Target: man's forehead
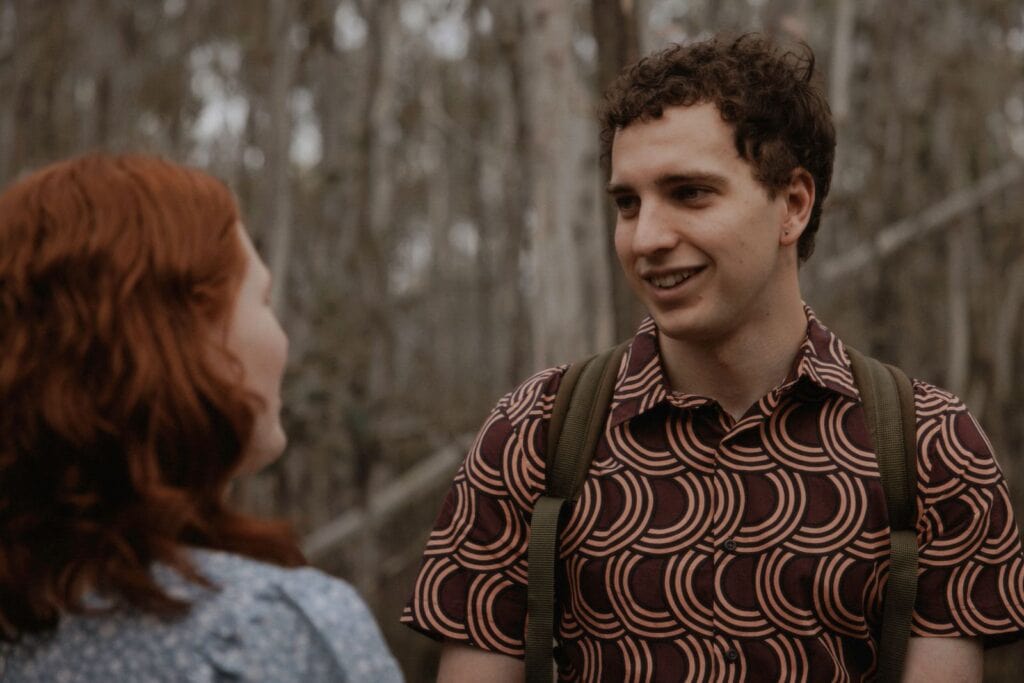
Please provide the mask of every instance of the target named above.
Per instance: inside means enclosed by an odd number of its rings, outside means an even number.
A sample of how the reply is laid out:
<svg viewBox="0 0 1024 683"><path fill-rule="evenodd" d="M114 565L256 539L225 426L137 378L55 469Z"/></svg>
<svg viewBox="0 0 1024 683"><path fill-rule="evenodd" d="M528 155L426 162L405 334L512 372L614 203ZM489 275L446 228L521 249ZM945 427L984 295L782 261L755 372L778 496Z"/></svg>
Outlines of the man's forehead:
<svg viewBox="0 0 1024 683"><path fill-rule="evenodd" d="M703 103L696 105L665 108L661 117L638 120L626 127L616 131L611 150L610 176L613 183L625 181L624 177L640 173L648 179L652 177L722 175L736 163L745 163L739 156L735 146L735 137L732 127L722 120L714 104Z"/></svg>

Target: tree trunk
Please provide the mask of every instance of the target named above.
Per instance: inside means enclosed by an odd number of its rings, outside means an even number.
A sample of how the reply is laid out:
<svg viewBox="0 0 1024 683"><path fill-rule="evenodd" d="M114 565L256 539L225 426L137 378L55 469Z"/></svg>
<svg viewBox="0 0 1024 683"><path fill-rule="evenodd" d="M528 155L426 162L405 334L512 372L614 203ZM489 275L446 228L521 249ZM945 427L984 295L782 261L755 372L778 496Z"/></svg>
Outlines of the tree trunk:
<svg viewBox="0 0 1024 683"><path fill-rule="evenodd" d="M836 15L833 38L829 84L829 101L837 128L845 122L850 110L850 80L853 64L853 42L856 10L854 0L837 0Z"/></svg>
<svg viewBox="0 0 1024 683"><path fill-rule="evenodd" d="M970 247L969 227L960 222L949 234L947 250L948 343L947 350L947 388L955 394L964 395L968 388L971 352L970 345L970 309L969 302L968 251Z"/></svg>
<svg viewBox="0 0 1024 683"><path fill-rule="evenodd" d="M572 114L570 100L575 78L572 44L573 17L571 5L557 0L533 0L528 3L526 39L523 44L533 79L527 95L531 123L529 144L532 181L532 203L528 222L531 233L530 250L532 276L530 301L533 323L533 364L537 369L581 355L585 348L582 291L579 275L580 253L573 232L575 184L574 151L571 145Z"/></svg>
<svg viewBox="0 0 1024 683"><path fill-rule="evenodd" d="M530 163L531 118L526 85L528 72L526 53L521 47L526 40L526 20L522 6L517 3L500 2L493 8L496 15L496 32L501 60L506 67L509 92L512 146L510 158L504 160L508 179L503 200L502 213L507 227L502 244L496 277L497 310L492 319L494 325L508 325L513 332L504 374L496 379L504 388L522 379L534 368L532 357L533 322L529 313L528 288L524 286L523 275L526 268L525 257L530 248L531 232L527 225L531 200L533 170Z"/></svg>
<svg viewBox="0 0 1024 683"><path fill-rule="evenodd" d="M595 71L595 87L596 101L601 102L605 91L624 67L633 63L639 58L640 42L639 24L642 13L636 0L591 0L592 28L597 47L597 67ZM609 293L611 297L613 321L613 334L615 339L622 340L632 336L644 312L643 307L635 297L621 273L614 245L614 238L616 215L613 205L605 196L604 188L608 178L608 171L604 165L611 160L601 160L597 175L597 188L601 202L600 217L605 235L604 250L608 271L611 275Z"/></svg>
<svg viewBox="0 0 1024 683"><path fill-rule="evenodd" d="M269 37L272 57L268 98L269 120L266 165L270 218L267 259L272 277L271 304L279 317L284 317L291 249L292 224L291 207L291 193L289 183L291 128L289 101L295 61L295 54L290 36L291 16L289 0L269 0Z"/></svg>

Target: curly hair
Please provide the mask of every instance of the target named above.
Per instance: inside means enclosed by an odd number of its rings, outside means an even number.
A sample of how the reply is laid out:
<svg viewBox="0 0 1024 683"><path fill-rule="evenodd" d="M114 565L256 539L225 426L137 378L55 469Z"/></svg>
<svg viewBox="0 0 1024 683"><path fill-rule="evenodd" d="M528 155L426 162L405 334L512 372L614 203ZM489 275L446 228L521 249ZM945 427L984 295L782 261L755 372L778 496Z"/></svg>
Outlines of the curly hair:
<svg viewBox="0 0 1024 683"><path fill-rule="evenodd" d="M0 462L0 640L55 627L62 611L82 611L88 591L113 596L156 614L181 614L189 606L165 593L149 575L152 562L173 566L191 580L205 584L182 550L190 545L235 552L284 565L302 564L302 555L285 523L253 519L232 510L225 501L226 488L239 465L255 419L251 399L243 387L237 359L226 373L216 356L232 358L210 331L228 317L247 263L238 232L239 210L228 188L206 174L151 157L94 155L54 164L15 183L0 196Z"/></svg>
<svg viewBox="0 0 1024 683"><path fill-rule="evenodd" d="M707 102L715 104L723 120L733 127L737 153L753 167L754 176L772 197L788 185L793 169L803 167L813 178L816 192L810 219L798 243L798 256L801 263L811 255L822 212L822 205L830 189L835 147L835 132L829 107L815 76L815 59L810 47L800 42L795 51L783 51L765 37L755 34L746 34L730 41L720 37L688 45L674 45L648 56L623 71L606 92L600 114L602 159L607 167L611 161L611 150L616 132L636 122L660 117L666 107L687 106Z"/></svg>

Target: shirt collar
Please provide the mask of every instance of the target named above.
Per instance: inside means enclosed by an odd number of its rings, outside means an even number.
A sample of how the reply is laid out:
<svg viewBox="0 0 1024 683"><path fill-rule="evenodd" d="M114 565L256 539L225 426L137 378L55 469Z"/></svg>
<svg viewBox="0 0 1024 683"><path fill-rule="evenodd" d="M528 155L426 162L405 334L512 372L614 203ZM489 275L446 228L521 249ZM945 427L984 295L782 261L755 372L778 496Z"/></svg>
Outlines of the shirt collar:
<svg viewBox="0 0 1024 683"><path fill-rule="evenodd" d="M648 316L642 322L631 343L615 387L610 410L611 427L616 426L665 402L683 410L709 404L713 401L703 396L672 391L662 366L657 340L658 330L652 318ZM807 322L806 334L787 377L776 391L784 391L803 379L820 388L859 400L859 393L855 385L847 354L843 342L818 320L811 309L804 305Z"/></svg>

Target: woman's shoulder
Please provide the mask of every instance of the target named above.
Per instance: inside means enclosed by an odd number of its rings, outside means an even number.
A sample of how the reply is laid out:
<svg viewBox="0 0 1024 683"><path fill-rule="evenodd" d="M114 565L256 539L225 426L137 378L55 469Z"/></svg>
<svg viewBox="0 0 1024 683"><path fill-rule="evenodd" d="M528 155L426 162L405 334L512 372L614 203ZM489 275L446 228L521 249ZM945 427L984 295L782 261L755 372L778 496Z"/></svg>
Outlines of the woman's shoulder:
<svg viewBox="0 0 1024 683"><path fill-rule="evenodd" d="M152 568L157 581L170 593L191 603L187 614L177 619L165 619L130 608L115 608L96 615L66 615L54 634L28 638L16 645L0 648L0 671L11 680L28 682L62 680L84 683L112 680L191 681L235 680L239 682L281 680L328 681L402 681L400 673L368 608L350 585L312 568L285 568L233 554L204 550L189 550L195 569L213 585L200 587L164 565ZM98 601L93 607L111 607Z"/></svg>
<svg viewBox="0 0 1024 683"><path fill-rule="evenodd" d="M192 549L191 556L194 564L199 573L213 584L216 597L205 602L208 606L236 611L266 602L286 604L317 622L329 619L349 622L353 616L370 618L369 610L354 588L349 583L311 567L283 567L239 555L202 549ZM169 584L169 590L206 591L193 585L187 587L185 579L169 571L165 585Z"/></svg>
<svg viewBox="0 0 1024 683"><path fill-rule="evenodd" d="M312 583L320 587L340 585L348 587L345 582L310 567L285 567L238 554L215 550L194 547L188 549L188 558L199 574L213 585L213 593L236 596L241 593L261 593L272 587L297 586ZM189 595L210 592L185 578L176 571L158 564L153 571L158 581L164 589L176 594L181 591Z"/></svg>
<svg viewBox="0 0 1024 683"><path fill-rule="evenodd" d="M200 629L230 636L226 638L215 637L206 641L219 643L219 648L206 647L221 666L245 660L251 663L264 658L249 648L265 652L270 642L302 661L288 664L292 668L303 664L312 668L307 675L314 680L399 681L401 676L368 607L350 584L310 567L286 568L234 554L198 549L191 551L196 569L216 587L215 597L194 603L192 618L199 622ZM244 680L245 671L234 667ZM273 666L272 661L261 666Z"/></svg>

